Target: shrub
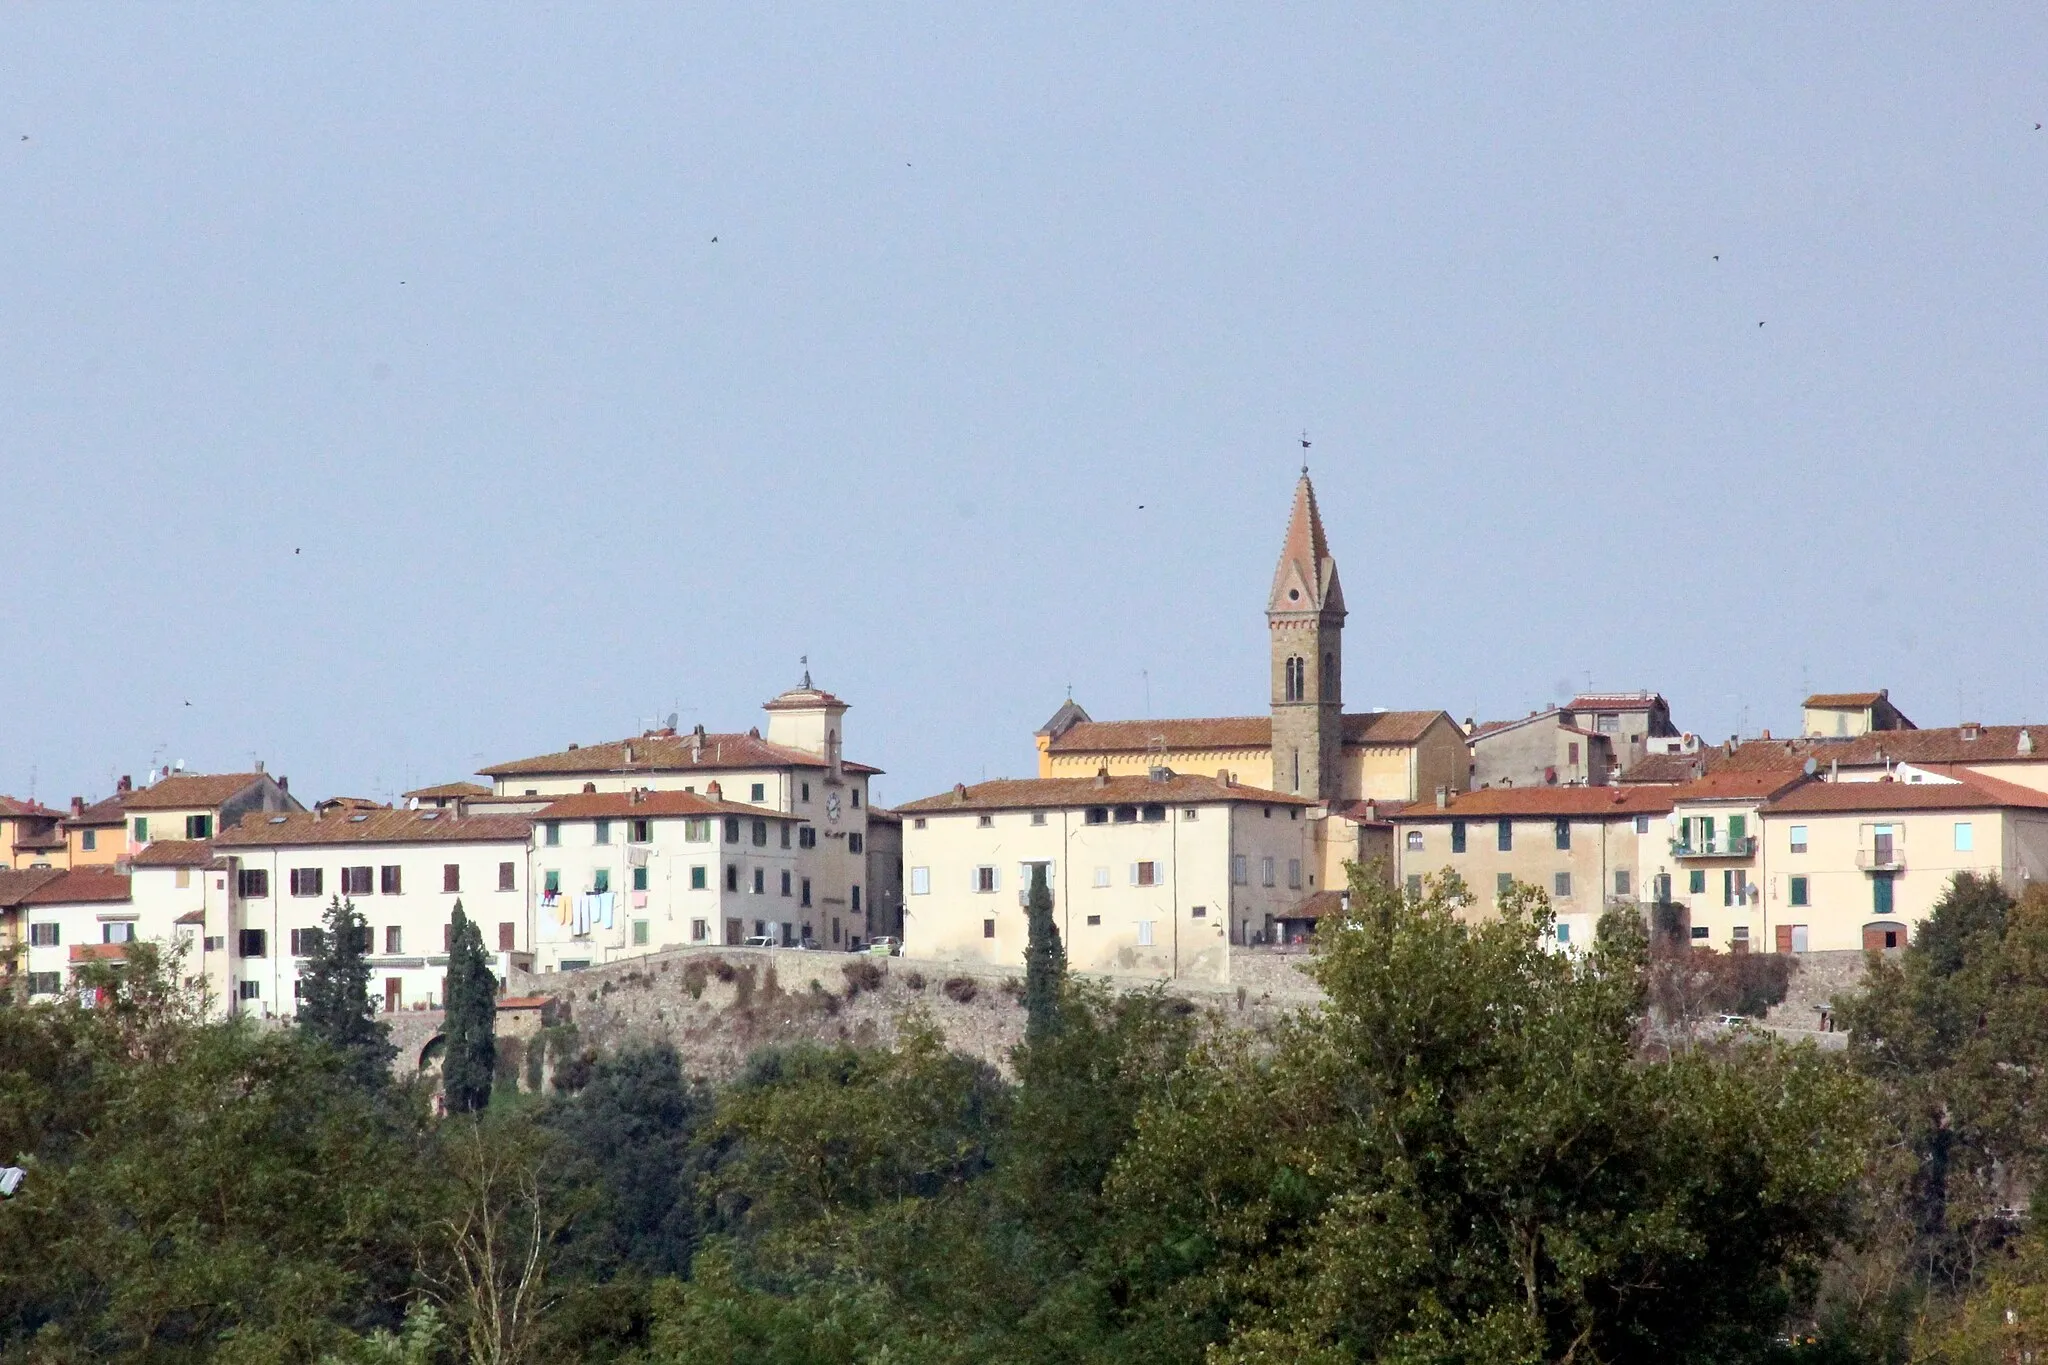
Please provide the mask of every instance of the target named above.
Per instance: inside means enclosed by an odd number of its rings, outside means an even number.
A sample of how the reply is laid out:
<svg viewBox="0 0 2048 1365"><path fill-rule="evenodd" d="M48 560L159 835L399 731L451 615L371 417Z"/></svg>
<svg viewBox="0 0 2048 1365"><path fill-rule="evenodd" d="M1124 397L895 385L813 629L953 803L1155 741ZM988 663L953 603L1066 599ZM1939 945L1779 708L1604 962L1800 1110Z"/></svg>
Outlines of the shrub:
<svg viewBox="0 0 2048 1365"><path fill-rule="evenodd" d="M972 1002L978 994L978 984L973 978L964 976L952 977L944 982L942 989L946 996L957 1003L966 1004Z"/></svg>
<svg viewBox="0 0 2048 1365"><path fill-rule="evenodd" d="M846 995L849 1000L855 998L862 990L875 991L880 988L884 979L884 972L880 965L868 959L859 959L846 963L842 968L842 973L846 980Z"/></svg>
<svg viewBox="0 0 2048 1365"><path fill-rule="evenodd" d="M493 1082L495 1087L515 1090L522 1068L525 1046L519 1038L500 1036L495 1041L493 1067Z"/></svg>
<svg viewBox="0 0 2048 1365"><path fill-rule="evenodd" d="M680 978L683 985L693 999L701 998L702 993L708 983L710 972L710 965L700 959L686 963Z"/></svg>
<svg viewBox="0 0 2048 1365"><path fill-rule="evenodd" d="M539 1093L543 1083L543 1070L547 1047L545 1034L537 1034L527 1045L524 1060L524 1085L529 1093Z"/></svg>
<svg viewBox="0 0 2048 1365"><path fill-rule="evenodd" d="M905 975L904 984L910 991L921 992L927 984L926 979L920 971L912 970Z"/></svg>
<svg viewBox="0 0 2048 1365"><path fill-rule="evenodd" d="M1013 977L1004 979L1000 984L999 989L1014 1002L1022 1002L1025 995L1025 987L1022 980Z"/></svg>
<svg viewBox="0 0 2048 1365"><path fill-rule="evenodd" d="M730 963L721 957L712 959L711 970L722 983L731 983L738 974L738 970Z"/></svg>

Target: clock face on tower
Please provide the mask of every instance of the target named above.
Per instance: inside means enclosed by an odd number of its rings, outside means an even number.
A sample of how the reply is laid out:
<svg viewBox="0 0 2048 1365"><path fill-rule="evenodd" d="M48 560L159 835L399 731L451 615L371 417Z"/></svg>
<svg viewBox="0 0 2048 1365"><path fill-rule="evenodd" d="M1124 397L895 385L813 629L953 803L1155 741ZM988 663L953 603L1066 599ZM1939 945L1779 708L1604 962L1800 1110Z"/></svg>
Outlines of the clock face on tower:
<svg viewBox="0 0 2048 1365"><path fill-rule="evenodd" d="M826 815L829 820L835 822L840 818L840 800L837 792L828 792L825 803Z"/></svg>

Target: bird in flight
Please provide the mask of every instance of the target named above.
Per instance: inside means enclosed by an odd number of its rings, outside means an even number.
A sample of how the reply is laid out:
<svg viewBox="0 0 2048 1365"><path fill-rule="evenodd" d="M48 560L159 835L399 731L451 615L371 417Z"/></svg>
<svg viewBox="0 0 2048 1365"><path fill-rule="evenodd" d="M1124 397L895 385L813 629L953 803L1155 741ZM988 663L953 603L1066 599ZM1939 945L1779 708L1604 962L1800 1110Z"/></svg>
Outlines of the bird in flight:
<svg viewBox="0 0 2048 1365"><path fill-rule="evenodd" d="M295 546L294 552L295 556L301 554L301 549Z"/></svg>
<svg viewBox="0 0 2048 1365"><path fill-rule="evenodd" d="M1717 262L1720 260L1720 256L1717 253L1712 259Z"/></svg>
<svg viewBox="0 0 2048 1365"><path fill-rule="evenodd" d="M1764 321L1759 321L1758 325L1760 329L1765 325Z"/></svg>
<svg viewBox="0 0 2048 1365"><path fill-rule="evenodd" d="M715 235L711 238L711 242L715 244L719 241L719 238Z"/></svg>

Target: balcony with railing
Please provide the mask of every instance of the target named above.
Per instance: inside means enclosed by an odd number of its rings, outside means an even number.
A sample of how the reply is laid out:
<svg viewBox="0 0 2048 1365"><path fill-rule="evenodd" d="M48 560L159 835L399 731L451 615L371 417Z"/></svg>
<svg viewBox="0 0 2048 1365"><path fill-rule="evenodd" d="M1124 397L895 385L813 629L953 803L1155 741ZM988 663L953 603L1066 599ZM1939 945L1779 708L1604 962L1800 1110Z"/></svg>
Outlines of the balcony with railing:
<svg viewBox="0 0 2048 1365"><path fill-rule="evenodd" d="M1903 847L1879 845L1874 847L1858 849L1856 856L1856 865L1859 870L1875 873L1892 873L1905 871L1905 857Z"/></svg>
<svg viewBox="0 0 2048 1365"><path fill-rule="evenodd" d="M1740 858L1754 856L1758 839L1754 835L1733 836L1717 834L1709 838L1677 838L1670 841L1671 855L1676 858Z"/></svg>

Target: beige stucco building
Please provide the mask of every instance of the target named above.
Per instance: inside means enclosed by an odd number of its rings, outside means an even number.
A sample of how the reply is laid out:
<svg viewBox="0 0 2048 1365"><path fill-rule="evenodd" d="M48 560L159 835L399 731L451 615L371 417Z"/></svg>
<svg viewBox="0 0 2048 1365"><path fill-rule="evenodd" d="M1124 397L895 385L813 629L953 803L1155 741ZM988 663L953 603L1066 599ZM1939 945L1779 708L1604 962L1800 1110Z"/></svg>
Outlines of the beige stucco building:
<svg viewBox="0 0 2048 1365"><path fill-rule="evenodd" d="M1045 867L1069 964L1076 970L1227 982L1232 945L1264 933L1295 904L1318 889L1315 801L1161 768L1148 775L989 781L902 805L905 876L904 950L907 955L1022 968L1027 937L1025 899L1032 867Z"/></svg>

